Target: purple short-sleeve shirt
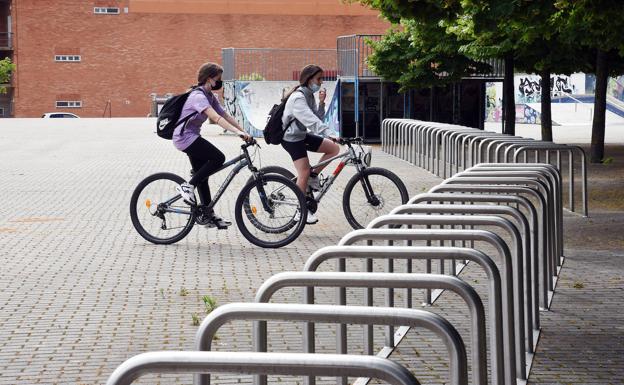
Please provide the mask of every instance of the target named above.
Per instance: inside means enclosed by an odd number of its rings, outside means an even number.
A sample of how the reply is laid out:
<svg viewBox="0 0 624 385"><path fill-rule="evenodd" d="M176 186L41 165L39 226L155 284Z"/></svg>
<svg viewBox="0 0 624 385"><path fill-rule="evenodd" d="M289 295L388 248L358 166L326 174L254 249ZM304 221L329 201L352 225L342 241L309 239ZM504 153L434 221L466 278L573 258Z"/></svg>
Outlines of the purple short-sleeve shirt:
<svg viewBox="0 0 624 385"><path fill-rule="evenodd" d="M180 116L180 120L191 114L196 113L198 114L189 120L186 125L180 124L175 130L173 136L173 144L178 150L183 151L195 141L200 135L201 127L208 118L203 112L210 107L214 109L222 117L225 113L216 96L211 92L204 93L201 89L197 89L192 91L184 105ZM185 127L182 133L182 127Z"/></svg>

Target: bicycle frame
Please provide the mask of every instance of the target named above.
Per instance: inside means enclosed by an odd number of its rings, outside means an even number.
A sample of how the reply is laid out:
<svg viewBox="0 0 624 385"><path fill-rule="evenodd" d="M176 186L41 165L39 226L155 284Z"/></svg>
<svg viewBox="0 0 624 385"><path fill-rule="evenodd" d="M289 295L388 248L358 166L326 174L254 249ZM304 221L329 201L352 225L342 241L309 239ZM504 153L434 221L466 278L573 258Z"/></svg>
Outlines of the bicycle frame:
<svg viewBox="0 0 624 385"><path fill-rule="evenodd" d="M248 167L252 173L254 179L257 179L257 174L258 170L254 167L246 147L242 146L244 153L226 162L215 171L213 175L236 164L236 165L228 175L223 183L220 185L218 190L209 204L205 206L209 211L213 209L234 178L243 168ZM166 207L165 211L175 213L190 215L190 211L170 207L170 205L182 198L178 195L167 201L162 203ZM261 200L266 210L270 212L272 211L268 204L264 195L264 189L260 187Z"/></svg>
<svg viewBox="0 0 624 385"><path fill-rule="evenodd" d="M351 162L356 166L358 173L367 167L360 161L356 161L359 160L352 146L348 144L348 150L324 161L310 167L312 169L326 165L337 159L348 158L344 161L341 161L333 172L326 180L318 194L314 199L318 203L331 187L335 180L349 162Z"/></svg>
<svg viewBox="0 0 624 385"><path fill-rule="evenodd" d="M221 197L235 176L244 168L251 164L248 158L248 154L244 154L224 163L215 173L215 174L237 163L238 163L230 172L223 183L222 183L211 202L206 206L210 211L214 207Z"/></svg>

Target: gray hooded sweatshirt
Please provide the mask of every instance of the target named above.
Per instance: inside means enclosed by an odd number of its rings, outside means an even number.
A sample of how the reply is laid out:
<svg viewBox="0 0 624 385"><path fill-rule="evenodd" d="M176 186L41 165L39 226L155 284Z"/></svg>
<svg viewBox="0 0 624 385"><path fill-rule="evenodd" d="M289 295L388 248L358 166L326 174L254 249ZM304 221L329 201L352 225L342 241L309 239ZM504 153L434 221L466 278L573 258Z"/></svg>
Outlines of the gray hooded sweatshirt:
<svg viewBox="0 0 624 385"><path fill-rule="evenodd" d="M295 142L304 140L308 130L317 135L324 137L330 136L330 128L321 121L325 115L325 107L323 103L317 107L314 94L307 86L302 86L291 94L285 106L282 123L285 128L288 123L283 140L289 142Z"/></svg>

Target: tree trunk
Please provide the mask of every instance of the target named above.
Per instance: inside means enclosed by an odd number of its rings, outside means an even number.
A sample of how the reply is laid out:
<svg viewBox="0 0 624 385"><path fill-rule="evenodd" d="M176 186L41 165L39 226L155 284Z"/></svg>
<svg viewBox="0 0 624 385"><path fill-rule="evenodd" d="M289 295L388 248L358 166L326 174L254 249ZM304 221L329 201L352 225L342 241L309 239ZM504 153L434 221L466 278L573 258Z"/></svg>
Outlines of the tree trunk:
<svg viewBox="0 0 624 385"><path fill-rule="evenodd" d="M541 133L543 141L553 141L552 130L552 113L551 104L550 79L551 73L549 69L544 69L546 70L540 71L541 81L540 83L541 87Z"/></svg>
<svg viewBox="0 0 624 385"><path fill-rule="evenodd" d="M504 66L503 97L504 121L503 132L504 134L515 135L515 128L516 112L515 101L514 78L514 62L513 53L508 53L504 59Z"/></svg>
<svg viewBox="0 0 624 385"><path fill-rule="evenodd" d="M604 147L606 108L606 102L608 78L608 65L606 59L606 51L598 50L596 61L596 84L594 110L591 144L590 157L592 163L601 163L604 158Z"/></svg>

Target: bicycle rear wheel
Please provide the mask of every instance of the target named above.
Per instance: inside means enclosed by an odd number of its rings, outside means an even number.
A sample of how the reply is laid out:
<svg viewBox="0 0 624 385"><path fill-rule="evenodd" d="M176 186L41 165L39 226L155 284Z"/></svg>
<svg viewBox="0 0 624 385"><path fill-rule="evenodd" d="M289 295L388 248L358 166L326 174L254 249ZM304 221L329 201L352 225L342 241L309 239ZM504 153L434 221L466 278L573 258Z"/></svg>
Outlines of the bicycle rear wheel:
<svg viewBox="0 0 624 385"><path fill-rule="evenodd" d="M130 205L130 214L133 225L139 234L148 241L157 244L172 244L184 238L191 230L195 222L195 213L191 206L184 202L175 187L184 182L183 177L170 173L158 173L148 177L139 183L132 195Z"/></svg>
<svg viewBox="0 0 624 385"><path fill-rule="evenodd" d="M235 206L235 218L238 228L246 239L255 245L266 248L276 248L284 246L295 240L304 229L308 210L302 210L305 206L305 197L296 184L282 176L274 174L264 175L260 174L258 180L252 180L245 185L238 196Z"/></svg>
<svg viewBox="0 0 624 385"><path fill-rule="evenodd" d="M377 168L367 168L360 173L353 176L346 185L343 197L343 210L347 220L354 229L359 229L363 228L374 218L387 214L396 207L407 202L409 198L407 190L404 184L398 176L387 169Z"/></svg>

